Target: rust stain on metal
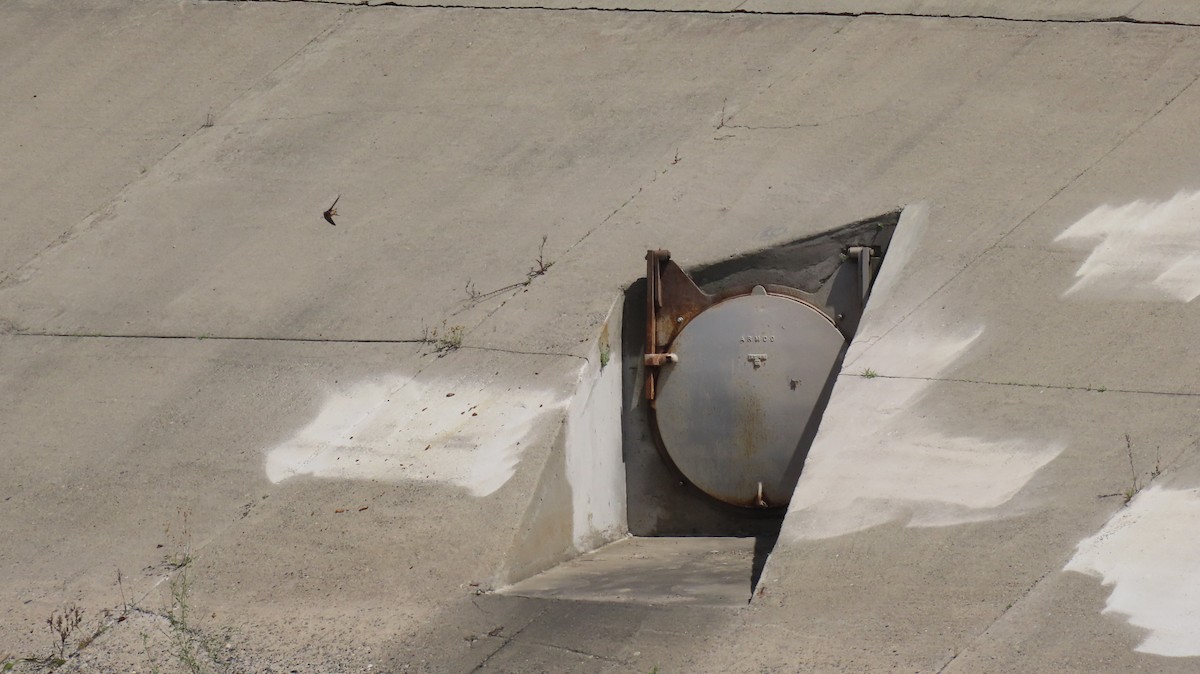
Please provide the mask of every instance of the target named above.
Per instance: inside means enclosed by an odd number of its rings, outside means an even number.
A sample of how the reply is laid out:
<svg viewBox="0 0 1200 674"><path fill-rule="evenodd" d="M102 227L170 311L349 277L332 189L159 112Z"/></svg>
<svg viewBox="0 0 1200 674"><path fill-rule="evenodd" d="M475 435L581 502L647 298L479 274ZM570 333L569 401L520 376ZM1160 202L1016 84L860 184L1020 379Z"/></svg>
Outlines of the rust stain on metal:
<svg viewBox="0 0 1200 674"><path fill-rule="evenodd" d="M678 264L671 260L669 250L647 250L647 266L646 331L644 357L643 362L645 366L645 396L654 405L658 368L675 361L667 355L665 350L679 332L692 318L717 301L716 297L704 293Z"/></svg>

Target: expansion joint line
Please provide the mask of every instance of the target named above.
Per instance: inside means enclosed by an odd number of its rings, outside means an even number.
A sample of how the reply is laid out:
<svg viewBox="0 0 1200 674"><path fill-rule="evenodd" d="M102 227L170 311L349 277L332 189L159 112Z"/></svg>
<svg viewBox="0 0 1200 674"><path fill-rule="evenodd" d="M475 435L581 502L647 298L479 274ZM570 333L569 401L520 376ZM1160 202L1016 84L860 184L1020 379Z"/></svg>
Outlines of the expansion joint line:
<svg viewBox="0 0 1200 674"><path fill-rule="evenodd" d="M489 661L495 656L512 644L520 634L549 611L549 606L543 608L532 618L509 636L499 636L503 641L501 645L483 659L475 668L471 670L471 674L474 674L486 668Z"/></svg>
<svg viewBox="0 0 1200 674"><path fill-rule="evenodd" d="M438 340L430 338L401 338L393 339L371 338L327 338L295 337L236 336L148 334L67 333L14 331L9 333L0 332L0 334L15 337L29 337L77 339L127 340L190 341L234 341L284 343L335 344L409 344L436 345ZM463 344L454 349L471 350L521 355L575 358L588 362L588 357L562 352L539 351L512 349L502 347L482 346Z"/></svg>
<svg viewBox="0 0 1200 674"><path fill-rule="evenodd" d="M1052 384L1016 382L1002 382L961 378L928 377L878 374L874 373L867 375L849 372L843 372L838 375L844 377L862 377L899 380L956 383L1009 387L1088 392L1151 395L1175 397L1200 397L1200 392L1186 392L1112 388L1104 387Z"/></svg>
<svg viewBox="0 0 1200 674"><path fill-rule="evenodd" d="M591 5L564 6L524 5L477 5L465 3L406 2L399 0L208 0L212 2L232 2L236 3L257 2L321 4L375 8L456 9L502 11L533 11L680 14L823 17L836 18L885 17L954 20L981 20L1020 23L1061 24L1129 24L1180 27L1200 27L1200 23L1179 21L1140 19L1123 15L1107 17L1083 18L1028 18L981 14L961 14L875 11L844 11L746 9L741 6L725 9L646 7L603 7Z"/></svg>
<svg viewBox="0 0 1200 674"><path fill-rule="evenodd" d="M1054 570L1048 570L1039 577L1016 598L992 621L986 627L961 649L957 650L936 670L936 674L943 674L954 663L957 658L983 639L993 627L997 624L1011 611L1026 598L1054 572ZM1067 564L1067 560L1061 560L1057 569L1061 569Z"/></svg>
<svg viewBox="0 0 1200 674"><path fill-rule="evenodd" d="M269 342L328 343L365 344L419 344L432 343L432 340L420 338L383 339L361 338L283 337L259 336L226 336L202 334L197 335L151 334L75 333L13 331L10 335L16 337L69 338L87 339L189 341L236 341Z"/></svg>

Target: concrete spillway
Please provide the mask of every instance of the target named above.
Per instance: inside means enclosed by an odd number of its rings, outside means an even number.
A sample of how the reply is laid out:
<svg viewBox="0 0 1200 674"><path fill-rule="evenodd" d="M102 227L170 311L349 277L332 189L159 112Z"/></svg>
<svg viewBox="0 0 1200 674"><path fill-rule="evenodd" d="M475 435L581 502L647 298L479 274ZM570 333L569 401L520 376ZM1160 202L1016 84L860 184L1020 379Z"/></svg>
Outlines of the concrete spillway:
<svg viewBox="0 0 1200 674"><path fill-rule="evenodd" d="M705 12L385 7L306 3L15 2L0 8L0 157L0 453L0 655L29 670L55 643L45 620L76 603L86 618L63 655L76 671L126 671L171 662L172 580L190 573L195 634L228 635L211 658L235 671L534 671L991 671L1194 670L1195 612L1157 599L1154 573L1187 590L1196 549L1169 542L1194 513L1197 290L1196 190L1200 54L1189 4L1112 1L1077 10L1014 2L993 19L929 16L988 13L991 3L865 3L840 17L819 6L690 6ZM922 228L856 334L770 559L737 540L705 558L663 555L687 568L716 570L706 602L596 602L584 592L493 593L623 534L620 465L570 447L612 447L611 418L591 416L584 396L615 398L614 359L601 337L619 293L644 273L643 251L667 247L686 267L701 266L919 204ZM728 590L762 573L750 604L731 606ZM321 217L338 195L336 227ZM655 592L680 592L669 578Z"/></svg>

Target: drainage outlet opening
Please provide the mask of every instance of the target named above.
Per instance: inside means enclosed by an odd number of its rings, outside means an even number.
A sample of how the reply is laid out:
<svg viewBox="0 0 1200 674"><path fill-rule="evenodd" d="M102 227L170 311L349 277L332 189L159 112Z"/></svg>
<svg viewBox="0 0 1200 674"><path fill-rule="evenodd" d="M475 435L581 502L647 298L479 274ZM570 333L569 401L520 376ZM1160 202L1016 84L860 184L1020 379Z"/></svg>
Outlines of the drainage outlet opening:
<svg viewBox="0 0 1200 674"><path fill-rule="evenodd" d="M848 344L852 338L899 218L899 211L687 272L664 250L647 251L647 275L627 291L623 323L624 383L623 435L630 533L647 536L774 536L798 479Z"/></svg>

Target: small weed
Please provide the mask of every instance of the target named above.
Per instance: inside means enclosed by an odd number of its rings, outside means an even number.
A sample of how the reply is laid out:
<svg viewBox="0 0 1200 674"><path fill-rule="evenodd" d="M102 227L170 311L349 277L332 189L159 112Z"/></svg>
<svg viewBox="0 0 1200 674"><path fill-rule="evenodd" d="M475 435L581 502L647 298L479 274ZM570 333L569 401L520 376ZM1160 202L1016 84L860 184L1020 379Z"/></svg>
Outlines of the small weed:
<svg viewBox="0 0 1200 674"><path fill-rule="evenodd" d="M475 287L472 280L468 278L465 285L465 291L470 301L477 302L484 298L484 294L478 291Z"/></svg>
<svg viewBox="0 0 1200 674"><path fill-rule="evenodd" d="M180 559L187 558L189 562L174 569L164 593L164 607L160 617L166 618L166 627L159 629L166 641L166 651L177 667L173 666L167 669L181 669L189 674L212 674L228 671L228 664L219 659L222 637L205 638L192 620L193 610L192 602L193 570L190 553L182 552L173 556ZM150 635L142 632L143 651L152 673L160 672L159 662L154 658Z"/></svg>
<svg viewBox="0 0 1200 674"><path fill-rule="evenodd" d="M189 625L191 579L189 569L184 569L171 578L169 586L170 591L171 605L167 612L167 618L170 629L172 652L176 659L192 674L202 674L204 670L198 657L201 649Z"/></svg>
<svg viewBox="0 0 1200 674"><path fill-rule="evenodd" d="M141 632L142 643L143 645L143 652L149 664L151 674L160 674L161 670L158 668L157 663L152 654L150 645L149 636L146 632Z"/></svg>
<svg viewBox="0 0 1200 674"><path fill-rule="evenodd" d="M600 351L600 365L601 369L605 368L609 364L611 356L611 350L608 344L604 344Z"/></svg>
<svg viewBox="0 0 1200 674"><path fill-rule="evenodd" d="M529 286L534 279L545 274L554 265L555 261L547 259L545 253L545 247L549 237L543 234L537 256L532 267L526 272L524 280L484 292L479 291L474 285L472 280L468 279L465 286L465 291L469 302L473 304L508 291L519 289Z"/></svg>
<svg viewBox="0 0 1200 674"><path fill-rule="evenodd" d="M548 235L543 235L539 247L538 256L534 261L534 265L527 274L527 284L537 277L543 275L553 266L554 262L546 260L544 250L548 239Z"/></svg>
<svg viewBox="0 0 1200 674"><path fill-rule="evenodd" d="M440 328L423 328L423 335L419 341L433 346L439 357L456 350L462 346L465 335L465 326L459 325L447 326L447 322L443 320Z"/></svg>
<svg viewBox="0 0 1200 674"><path fill-rule="evenodd" d="M865 368L859 375L864 378L871 379L876 378L879 374L871 368Z"/></svg>
<svg viewBox="0 0 1200 674"><path fill-rule="evenodd" d="M90 646L93 642L107 631L114 623L112 620L112 612L105 608L101 613L99 620L93 632L79 640L75 649L76 652L81 651Z"/></svg>
<svg viewBox="0 0 1200 674"><path fill-rule="evenodd" d="M456 350L462 346L465 331L465 327L461 325L455 325L449 327L443 337L439 338L436 343L436 350L440 353L445 353Z"/></svg>
<svg viewBox="0 0 1200 674"><path fill-rule="evenodd" d="M128 614L131 609L131 605L126 596L123 585L123 575L119 567L117 570L117 582L120 594L122 605L123 614Z"/></svg>
<svg viewBox="0 0 1200 674"><path fill-rule="evenodd" d="M1143 487L1139 482L1138 476L1135 465L1133 448L1131 439L1128 433L1124 435L1127 453L1131 474L1131 483L1127 488L1120 492L1115 493L1098 495L1098 498L1106 498L1119 496L1123 498L1123 505L1127 506ZM1157 473L1161 472L1156 461L1155 472L1152 473L1151 479L1157 476Z"/></svg>
<svg viewBox="0 0 1200 674"><path fill-rule="evenodd" d="M208 112L206 115L204 123L201 126L201 128L211 128L214 124L212 113Z"/></svg>
<svg viewBox="0 0 1200 674"><path fill-rule="evenodd" d="M58 657L51 659L59 661L58 664L65 662L68 641L71 635L82 623L82 610L75 604L62 611L55 611L47 618L46 623L51 632L56 638L57 642L54 646Z"/></svg>
<svg viewBox="0 0 1200 674"><path fill-rule="evenodd" d="M723 99L719 122L715 129L718 131L726 127L728 120L729 122L730 117L726 115L726 111L727 99Z"/></svg>
<svg viewBox="0 0 1200 674"><path fill-rule="evenodd" d="M1140 491L1141 487L1139 484L1137 472L1135 467L1133 450L1130 436L1126 433L1124 436L1126 444L1131 474L1131 485L1123 493L1125 506L1129 503L1136 494Z"/></svg>

